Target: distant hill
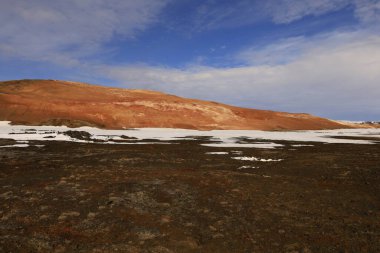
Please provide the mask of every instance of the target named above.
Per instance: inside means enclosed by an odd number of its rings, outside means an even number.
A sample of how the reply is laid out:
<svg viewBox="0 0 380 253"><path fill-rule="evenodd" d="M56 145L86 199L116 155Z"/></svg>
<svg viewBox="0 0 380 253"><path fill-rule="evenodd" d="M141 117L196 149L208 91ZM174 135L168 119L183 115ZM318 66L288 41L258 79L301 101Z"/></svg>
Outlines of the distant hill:
<svg viewBox="0 0 380 253"><path fill-rule="evenodd" d="M346 128L350 127L345 124L307 114L289 113L235 107L219 103L185 98L153 91L143 90L133 90L98 86L74 82L50 80L20 80L0 82L0 120L8 120L15 124L42 125L92 126L111 129L136 128L179 128L204 130L219 129L283 130L310 130Z"/></svg>

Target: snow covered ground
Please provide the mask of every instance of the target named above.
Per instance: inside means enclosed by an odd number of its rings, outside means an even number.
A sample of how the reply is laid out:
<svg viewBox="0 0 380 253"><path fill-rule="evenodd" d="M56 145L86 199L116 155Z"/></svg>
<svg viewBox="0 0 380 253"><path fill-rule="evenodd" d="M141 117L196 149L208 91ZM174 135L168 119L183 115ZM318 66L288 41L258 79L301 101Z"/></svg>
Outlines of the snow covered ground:
<svg viewBox="0 0 380 253"><path fill-rule="evenodd" d="M151 139L162 141L169 141L183 139L194 139L195 136L206 137L212 136L212 140L219 143L204 144L205 145L215 147L241 147L264 148L275 148L283 145L270 142L266 142L269 140L274 141L278 140L304 142L342 143L359 144L374 144L375 141L363 139L359 137L380 137L380 129L347 129L314 131L269 131L247 130L220 130L204 131L180 129L156 128L129 129L123 130L108 130L90 127L69 128L65 126L32 126L10 125L8 121L0 121L0 138L13 139L17 141L42 140L46 141L51 140L60 141L89 142L85 140L81 140L62 134L67 131L84 131L90 133L92 140L101 140L111 144L145 144L150 143L138 140ZM265 140L265 142L251 143L242 143L240 138L244 138L250 140ZM343 139L333 138L333 136L344 137L354 137L360 139ZM133 143L124 137L127 137L135 140ZM162 144L167 144L169 143L156 142ZM124 141L121 143L114 140Z"/></svg>

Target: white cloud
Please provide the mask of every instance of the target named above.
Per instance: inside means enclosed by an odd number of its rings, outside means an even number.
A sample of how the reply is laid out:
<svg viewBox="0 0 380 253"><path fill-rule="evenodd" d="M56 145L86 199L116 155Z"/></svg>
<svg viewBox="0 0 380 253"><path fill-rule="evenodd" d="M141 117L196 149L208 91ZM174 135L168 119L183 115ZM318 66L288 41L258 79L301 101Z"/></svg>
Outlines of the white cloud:
<svg viewBox="0 0 380 253"><path fill-rule="evenodd" d="M104 49L103 44L111 40L116 34L128 38L133 38L137 32L142 31L155 20L157 15L168 0L66 0L62 1L40 0L0 0L0 54L10 56L57 63L64 65L74 65L79 64L78 60L82 57L90 56Z"/></svg>
<svg viewBox="0 0 380 253"><path fill-rule="evenodd" d="M249 0L245 0L229 1L225 2L209 0L210 1L204 1L204 3L198 7L194 16L191 30L199 31L215 29L227 27L237 27L242 25L251 24L258 21L264 16L258 10L262 9L259 2Z"/></svg>
<svg viewBox="0 0 380 253"><path fill-rule="evenodd" d="M355 15L360 22L367 24L377 24L380 20L380 0L309 0L270 0L265 2L265 10L267 14L272 17L273 22L280 24L290 23L306 16L317 16L348 7L354 9Z"/></svg>
<svg viewBox="0 0 380 253"><path fill-rule="evenodd" d="M358 47L364 47L363 43L374 43L373 39L369 39L377 36L370 30L365 30L361 31L341 32L322 33L311 37L306 37L302 36L286 38L271 44L261 47L254 46L244 49L236 55L236 59L248 65L279 65L292 62L308 55L328 54L332 53L333 54L337 51L342 50L342 47L349 45L354 49Z"/></svg>
<svg viewBox="0 0 380 253"><path fill-rule="evenodd" d="M223 2L210 0L204 2L198 9L193 18L192 30L200 31L207 30L230 27L237 27L256 23L263 20L270 19L277 24L288 24L301 19L307 16L318 16L346 8L353 8L356 18L363 23L372 25L380 20L380 0L269 0L263 1L241 0Z"/></svg>
<svg viewBox="0 0 380 253"><path fill-rule="evenodd" d="M318 16L329 12L338 10L350 5L352 1L346 0L284 0L266 1L266 9L268 13L272 18L275 23L289 23L302 18L302 17L310 15Z"/></svg>
<svg viewBox="0 0 380 253"><path fill-rule="evenodd" d="M256 64L243 67L229 68L213 68L201 66L184 69L176 69L160 67L141 66L105 67L101 70L109 76L130 88L143 88L159 90L184 96L225 102L241 106L245 106L279 110L309 112L328 117L343 117L351 115L380 115L378 108L380 108L380 36L368 34L364 32L352 32L340 33L336 32L306 40L302 38L296 38L270 45L261 51L255 52L250 49L238 55L246 55L245 60L250 63L249 55L259 55L263 60L262 64L256 59L251 60ZM292 55L287 62L267 62L271 54L269 48L277 48L274 54L287 55Z"/></svg>
<svg viewBox="0 0 380 253"><path fill-rule="evenodd" d="M313 42L308 42L308 39L302 36L297 37L293 37L284 39L274 44L270 44L260 48L256 46L248 48L238 53L236 57L238 61L239 60L252 65L271 65L285 63L292 61L295 59L308 48L308 44Z"/></svg>
<svg viewBox="0 0 380 253"><path fill-rule="evenodd" d="M368 24L372 24L378 26L380 22L380 0L356 0L355 3L356 5L355 14L363 23Z"/></svg>

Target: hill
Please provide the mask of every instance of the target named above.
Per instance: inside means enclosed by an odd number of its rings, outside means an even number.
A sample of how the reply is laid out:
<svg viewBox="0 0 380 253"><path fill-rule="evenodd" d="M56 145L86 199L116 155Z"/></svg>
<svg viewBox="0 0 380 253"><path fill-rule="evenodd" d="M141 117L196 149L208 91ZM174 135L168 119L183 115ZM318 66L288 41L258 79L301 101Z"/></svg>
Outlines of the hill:
<svg viewBox="0 0 380 253"><path fill-rule="evenodd" d="M214 102L190 99L148 90L134 90L106 87L74 82L51 80L19 80L13 81L0 82L0 120L10 120L13 124L42 125L93 126L110 129L137 128L151 127L156 128L179 128L204 130L219 129L284 130L308 130L345 128L349 127L341 123L303 113L290 113L251 109L236 107Z"/></svg>

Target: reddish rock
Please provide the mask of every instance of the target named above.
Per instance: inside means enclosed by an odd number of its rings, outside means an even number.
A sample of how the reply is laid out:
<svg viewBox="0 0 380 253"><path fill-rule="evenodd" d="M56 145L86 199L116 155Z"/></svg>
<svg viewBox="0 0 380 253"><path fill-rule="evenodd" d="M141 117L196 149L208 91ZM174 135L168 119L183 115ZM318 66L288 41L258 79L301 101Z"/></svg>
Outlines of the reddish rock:
<svg viewBox="0 0 380 253"><path fill-rule="evenodd" d="M179 128L209 130L214 129L240 129L263 130L298 130L335 129L348 127L337 122L303 113L299 114L241 108L214 102L183 98L158 92L145 90L133 90L98 86L75 82L48 80L21 80L0 82L0 120L8 120L15 124L42 125L66 125L74 127L86 125L112 129L153 127L162 128Z"/></svg>

